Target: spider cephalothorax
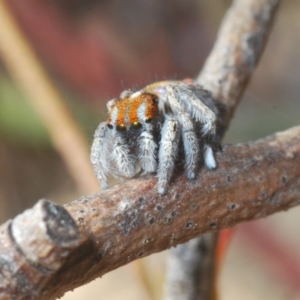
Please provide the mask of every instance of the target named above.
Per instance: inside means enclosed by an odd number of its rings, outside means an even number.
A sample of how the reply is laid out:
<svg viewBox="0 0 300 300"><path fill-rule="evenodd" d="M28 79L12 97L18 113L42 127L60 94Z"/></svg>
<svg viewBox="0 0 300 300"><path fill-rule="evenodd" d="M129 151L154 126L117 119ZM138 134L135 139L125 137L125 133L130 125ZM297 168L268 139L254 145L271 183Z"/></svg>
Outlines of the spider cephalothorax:
<svg viewBox="0 0 300 300"><path fill-rule="evenodd" d="M109 113L108 120L100 124L96 131L92 147L91 158L96 174L103 188L108 188L107 178L111 175L117 178L125 177L130 178L141 172L146 173L157 172L159 193L164 194L170 181L179 153L183 150L185 158L185 167L187 178L194 179L200 162L200 154L202 153L205 166L209 169L214 169L216 165L212 146L216 130L217 108L209 93L196 84L167 81L150 85L137 92L125 91L121 93L120 97L109 101L107 105Z"/></svg>

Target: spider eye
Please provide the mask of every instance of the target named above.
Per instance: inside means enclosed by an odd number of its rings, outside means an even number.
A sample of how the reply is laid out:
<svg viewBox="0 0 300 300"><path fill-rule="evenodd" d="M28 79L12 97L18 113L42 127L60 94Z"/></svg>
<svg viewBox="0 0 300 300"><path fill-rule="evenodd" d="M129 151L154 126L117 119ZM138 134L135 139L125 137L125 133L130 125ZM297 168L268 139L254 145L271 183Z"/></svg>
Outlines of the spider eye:
<svg viewBox="0 0 300 300"><path fill-rule="evenodd" d="M131 124L131 128L135 130L137 130L141 129L142 125L142 124L138 122L134 122Z"/></svg>
<svg viewBox="0 0 300 300"><path fill-rule="evenodd" d="M125 125L123 124L118 125L116 127L117 131L121 132L125 132L127 129Z"/></svg>
<svg viewBox="0 0 300 300"><path fill-rule="evenodd" d="M109 129L113 129L113 125L112 125L108 123L107 126Z"/></svg>
<svg viewBox="0 0 300 300"><path fill-rule="evenodd" d="M146 118L145 121L146 123L150 123L152 120L152 118L148 117L150 118Z"/></svg>

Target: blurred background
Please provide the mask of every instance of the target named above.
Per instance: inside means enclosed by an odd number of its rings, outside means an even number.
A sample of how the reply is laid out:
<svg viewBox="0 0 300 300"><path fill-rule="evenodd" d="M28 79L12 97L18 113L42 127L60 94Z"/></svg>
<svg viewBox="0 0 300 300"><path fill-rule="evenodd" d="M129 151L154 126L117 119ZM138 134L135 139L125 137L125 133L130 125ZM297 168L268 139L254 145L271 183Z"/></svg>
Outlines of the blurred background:
<svg viewBox="0 0 300 300"><path fill-rule="evenodd" d="M94 179L87 169L88 183L77 176L80 166L72 166L73 162L86 159L95 128L106 116L105 102L127 88L140 88L153 81L194 77L198 74L215 41L218 27L231 2L223 0L199 1L98 0L12 0L5 2L0 0L0 208L0 219L1 223L30 207L40 198L47 198L62 204L72 201L84 193L94 192L97 187ZM219 279L221 299L229 300L240 299L300 299L300 208L295 208L288 212L280 213L264 220L242 224L236 228ZM300 1L283 1L265 52L232 122L225 139L226 143L238 143L256 139L300 124ZM161 299L163 285L166 251L139 261L114 271L91 283L66 294L62 299L66 300L75 299ZM63 132L72 132L77 143L73 144L64 137ZM7 17L12 17L18 28L4 22ZM15 29L23 36L16 36L17 44L13 39Z"/></svg>

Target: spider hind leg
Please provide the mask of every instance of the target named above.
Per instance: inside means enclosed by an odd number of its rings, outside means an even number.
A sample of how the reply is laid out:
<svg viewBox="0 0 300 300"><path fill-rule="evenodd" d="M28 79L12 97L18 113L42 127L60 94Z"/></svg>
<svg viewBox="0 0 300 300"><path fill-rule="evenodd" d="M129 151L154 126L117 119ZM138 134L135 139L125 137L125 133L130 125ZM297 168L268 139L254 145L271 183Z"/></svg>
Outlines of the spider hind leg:
<svg viewBox="0 0 300 300"><path fill-rule="evenodd" d="M193 124L189 117L186 113L182 113L178 115L178 119L180 123L182 130L181 128L182 134L182 140L184 149L185 159L185 166L186 174L189 179L195 179L199 163L199 144L198 139L195 133Z"/></svg>

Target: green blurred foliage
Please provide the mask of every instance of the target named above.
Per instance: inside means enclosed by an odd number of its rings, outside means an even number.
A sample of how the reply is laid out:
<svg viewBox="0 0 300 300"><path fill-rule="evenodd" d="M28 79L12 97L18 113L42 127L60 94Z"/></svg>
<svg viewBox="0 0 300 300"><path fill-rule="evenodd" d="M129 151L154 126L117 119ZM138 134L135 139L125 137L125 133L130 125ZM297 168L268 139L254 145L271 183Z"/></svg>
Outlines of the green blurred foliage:
<svg viewBox="0 0 300 300"><path fill-rule="evenodd" d="M52 144L51 143L48 133L35 111L25 97L25 96L4 73L0 74L0 139L8 141L16 145L35 148L48 147ZM71 110L78 122L86 133L87 136L91 137L100 120L104 119L106 114L106 109L101 107L92 107L77 99L77 97L63 88L63 94L68 106Z"/></svg>
<svg viewBox="0 0 300 300"><path fill-rule="evenodd" d="M26 100L24 96L4 74L0 74L0 139L5 139L17 144L25 146L35 147L48 146L50 143L49 137L45 128L34 111Z"/></svg>

